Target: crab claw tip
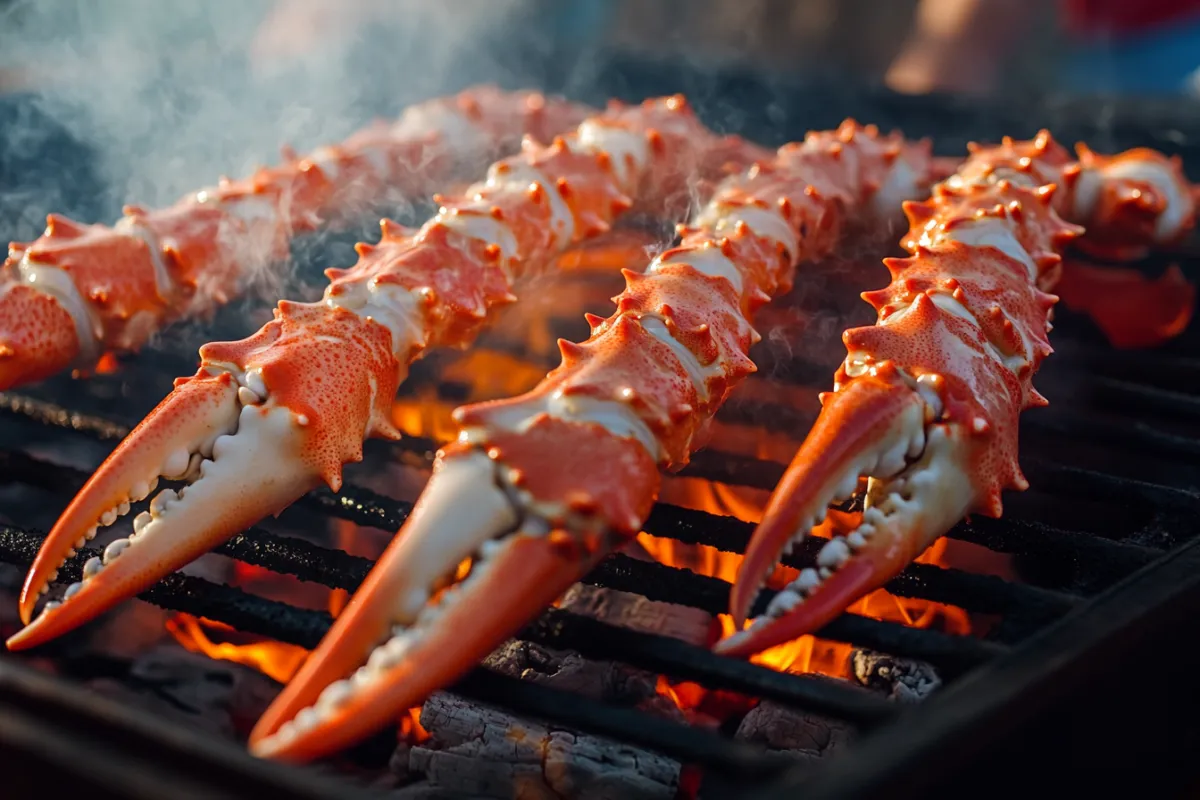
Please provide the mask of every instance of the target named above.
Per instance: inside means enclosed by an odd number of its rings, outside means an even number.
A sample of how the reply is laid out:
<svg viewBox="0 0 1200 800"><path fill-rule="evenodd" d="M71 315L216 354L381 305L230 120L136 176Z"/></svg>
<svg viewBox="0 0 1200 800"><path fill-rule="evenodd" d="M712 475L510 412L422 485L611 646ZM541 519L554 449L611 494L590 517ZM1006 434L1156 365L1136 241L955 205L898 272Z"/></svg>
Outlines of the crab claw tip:
<svg viewBox="0 0 1200 800"><path fill-rule="evenodd" d="M850 604L893 577L955 523L969 508L975 497L966 458L967 437L958 425L938 423L926 426L926 403L938 400L923 396L903 382L886 380L867 374L853 379L829 399L773 497L750 543L731 597L731 609L740 628L761 584L758 580L771 569L789 542L806 536L830 502L851 495L861 474L871 477L861 523L855 530L827 541L818 554L816 566L802 569L796 579L773 598L764 613L750 626L717 643L714 650L727 655L746 656L815 631L837 617Z"/></svg>
<svg viewBox="0 0 1200 800"><path fill-rule="evenodd" d="M555 544L555 537L520 526L508 496L496 485L496 464L477 449L452 449L445 455L411 517L318 648L259 721L250 737L250 749L258 756L294 762L307 761L336 751L399 719L403 712L462 675L581 577L594 561ZM434 590L451 581L456 568L469 557L472 569L463 580L438 593ZM472 504L461 503L462 492L470 488Z"/></svg>
<svg viewBox="0 0 1200 800"><path fill-rule="evenodd" d="M303 457L303 438L288 410L268 404L240 405L239 387L229 373L201 374L178 382L175 390L120 444L77 495L43 543L23 586L19 602L21 617L28 626L8 640L9 649L25 649L43 643L84 624L126 598L130 598L268 514L274 514L320 481ZM38 598L55 579L62 564L96 534L98 528L109 525L154 490L160 477L190 481L179 493L167 487L152 499L149 510L134 519L132 536L109 543L102 556L85 564L82 581L69 587L63 601L51 604L30 624Z"/></svg>
<svg viewBox="0 0 1200 800"><path fill-rule="evenodd" d="M817 421L775 491L752 538L731 593L730 611L740 628L743 624L757 593L790 541L806 536L811 528L825 518L828 503L850 497L856 491L860 474L869 474L880 465L895 471L902 468L914 439L923 436L923 405L919 396L907 387L865 375L847 384L841 391L830 393Z"/></svg>

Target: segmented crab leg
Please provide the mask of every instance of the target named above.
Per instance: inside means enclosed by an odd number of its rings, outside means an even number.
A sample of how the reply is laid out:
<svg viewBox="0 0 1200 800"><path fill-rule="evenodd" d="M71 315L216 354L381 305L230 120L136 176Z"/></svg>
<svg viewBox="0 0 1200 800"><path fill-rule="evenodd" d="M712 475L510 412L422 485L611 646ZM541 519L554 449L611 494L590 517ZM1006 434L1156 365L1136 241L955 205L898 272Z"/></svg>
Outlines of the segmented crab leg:
<svg viewBox="0 0 1200 800"><path fill-rule="evenodd" d="M689 175L724 172L728 163L744 165L766 152L737 138L715 136L702 125L680 96L629 107L618 105L583 122L574 133L546 147L527 139L522 153L492 165L487 178L454 198L440 198L441 210L418 231L385 221L378 245L359 244L359 262L349 270L328 269L331 282L321 303L280 302L274 320L246 340L201 347L201 367L194 376L177 380L174 390L109 456L63 514L44 543L23 585L19 611L26 622L65 558L153 491L160 477L185 480L184 490L164 489L133 522L134 536L116 541L84 568L84 578L7 643L10 648L27 648L64 633L141 590L269 514L275 514L321 482L339 490L343 464L361 460L365 437L397 438L389 408L410 363L435 345L465 347L482 327L490 311L515 299L510 290L519 274L547 267L558 253L585 238L603 233L638 195L657 210L690 202Z"/></svg>
<svg viewBox="0 0 1200 800"><path fill-rule="evenodd" d="M609 319L588 316L593 335L582 345L560 340L562 363L533 391L516 398L464 407L455 412L462 431L458 442L439 453L432 476L413 513L324 640L256 726L250 744L257 754L290 760L308 760L352 744L471 668L641 527L658 493L660 467L680 467L700 444L706 424L734 386L755 369L747 353L759 336L750 325L756 309L791 286L796 263L829 254L849 213L862 211L872 198L886 212L924 189L930 161L927 145L908 145L847 122L836 132L814 134L723 186L683 233L681 245L657 256L644 275L625 270L627 285ZM455 583L456 570L469 558L470 573Z"/></svg>
<svg viewBox="0 0 1200 800"><path fill-rule="evenodd" d="M835 377L834 391L822 395L823 410L770 501L749 546L731 596L731 611L740 628L763 581L781 555L824 519L828 504L852 496L862 475L870 478L860 526L843 536L835 536L753 624L717 644L720 652L744 656L817 630L859 598L887 582L968 513L999 517L1002 490L1028 487L1017 462L1018 416L1027 407L1047 404L1032 386L1032 378L1051 349L1047 336L1064 246L1084 231L1059 215L1095 226L1092 248L1127 257L1142 246L1171 241L1187 229L1194 211L1190 190L1173 162L1143 149L1105 160L1081 148L1082 160L1074 163L1044 130L1035 140L975 148L961 170L936 188L930 202L904 204L912 228L903 241L912 257L885 261L893 279L889 287L862 295L880 314L875 326L850 329L843 336L849 354Z"/></svg>
<svg viewBox="0 0 1200 800"><path fill-rule="evenodd" d="M570 129L593 111L581 106L529 92L507 93L487 86L410 107L394 124L378 123L360 131L338 146L325 146L300 159L287 151L285 163L236 181L226 179L158 211L129 206L114 226L81 224L52 213L42 236L31 243L10 243L8 258L0 272L0 390L48 377L70 367L89 370L105 352L136 350L161 328L183 318L206 315L286 256L293 236L370 209L397 192L426 194L463 166L473 170L517 146L525 133L545 137Z"/></svg>

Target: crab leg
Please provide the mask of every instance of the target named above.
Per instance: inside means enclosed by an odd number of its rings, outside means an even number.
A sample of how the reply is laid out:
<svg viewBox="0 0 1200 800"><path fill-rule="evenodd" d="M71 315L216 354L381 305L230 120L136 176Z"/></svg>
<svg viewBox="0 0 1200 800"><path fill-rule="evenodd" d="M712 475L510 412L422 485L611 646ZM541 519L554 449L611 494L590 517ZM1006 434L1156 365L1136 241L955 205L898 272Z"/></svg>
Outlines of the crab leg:
<svg viewBox="0 0 1200 800"><path fill-rule="evenodd" d="M1194 227L1200 189L1188 182L1183 173L1181 160L1146 148L1136 148L1111 156L1098 155L1082 143L1076 144L1076 160L1045 131L1032 140L1018 141L1006 136L999 145L968 144L969 160L960 164L954 174L945 175L945 186L957 190L981 182L992 182L1007 177L1022 185L1057 185L1050 204L1063 220L1087 228L1075 247L1099 259L1130 261L1144 257L1153 249L1177 244L1188 236ZM920 218L901 244L911 251L929 229L937 225L928 208L914 208ZM1056 271L1049 279L1057 280Z"/></svg>
<svg viewBox="0 0 1200 800"><path fill-rule="evenodd" d="M287 255L292 236L365 210L397 192L424 193L463 167L491 160L503 150L511 151L526 133L542 137L569 129L591 112L580 106L533 93L507 93L480 86L453 97L437 99L409 108L395 124L378 123L355 134L340 145L323 147L300 159L287 151L285 164L191 194L168 208L150 211L130 205L115 226L84 225L52 213L42 236L32 243L10 243L8 258L0 272L0 390L43 379L70 367L90 369L106 351L134 351L165 326L182 318L206 315Z"/></svg>
<svg viewBox="0 0 1200 800"><path fill-rule="evenodd" d="M563 249L607 230L638 194L658 209L689 200L688 175L722 173L730 161L744 165L763 152L737 138L716 137L703 127L680 96L629 107L619 105L582 123L576 132L545 147L527 139L522 154L494 163L486 179L455 198L442 198L439 213L416 232L385 220L379 245L359 244L359 262L348 270L327 270L331 282L321 303L280 302L273 321L244 341L204 345L198 374L176 382L176 388L110 455L63 514L44 543L23 585L19 611L26 622L65 558L148 494L159 477L180 478L189 484L179 492L165 488L133 522L134 536L110 544L103 558L88 563L82 582L70 585L65 596L7 642L10 649L28 648L64 633L150 585L268 514L274 514L323 481L337 492L343 464L361 460L365 437L398 438L389 418L390 406L411 362L433 346L467 346L494 308L516 299L509 290L519 273L546 268Z"/></svg>
<svg viewBox="0 0 1200 800"><path fill-rule="evenodd" d="M1044 131L1036 139L974 150L960 171L935 189L931 202L904 204L912 227L904 242L912 257L885 261L893 279L887 288L862 295L880 313L876 326L850 329L843 336L849 354L836 376L834 392L822 394L823 410L770 501L749 546L731 596L731 612L741 628L760 587L782 553L803 539L825 517L828 504L852 496L862 475L869 478L865 507L859 527L824 544L813 567L805 568L752 625L717 644L720 652L746 656L819 629L859 598L887 582L967 514L1001 515L1001 490L1028 487L1017 462L1018 415L1028 407L1047 404L1032 386L1032 378L1051 349L1047 335L1064 245L1084 232L1058 215L1098 226L1091 247L1125 257L1146 244L1166 243L1183 234L1194 213L1191 194L1175 163L1144 149L1104 160L1081 148L1082 161L1072 162Z"/></svg>
<svg viewBox="0 0 1200 800"><path fill-rule="evenodd" d="M460 676L641 528L658 492L660 467L680 467L701 444L705 425L737 383L755 369L747 353L758 337L750 321L756 309L791 286L796 263L829 254L850 212L861 212L872 198L886 211L925 188L930 164L927 145L911 146L848 122L837 131L812 135L722 186L689 227L683 227L681 245L656 257L644 275L625 271L627 286L610 318L589 317L593 335L581 345L560 340L562 363L533 391L515 398L465 407L455 413L462 430L458 442L439 453L434 474L410 518L323 641L257 725L250 739L254 753L289 760L315 759L356 741ZM470 559L470 571L457 581L461 564Z"/></svg>

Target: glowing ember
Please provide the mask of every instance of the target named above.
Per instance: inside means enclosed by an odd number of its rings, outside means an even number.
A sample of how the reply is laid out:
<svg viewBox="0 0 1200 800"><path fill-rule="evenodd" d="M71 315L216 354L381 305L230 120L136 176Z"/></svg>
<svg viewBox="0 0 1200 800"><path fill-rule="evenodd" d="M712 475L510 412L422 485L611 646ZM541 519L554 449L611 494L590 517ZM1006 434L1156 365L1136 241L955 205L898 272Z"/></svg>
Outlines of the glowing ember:
<svg viewBox="0 0 1200 800"><path fill-rule="evenodd" d="M399 723L399 738L411 744L419 744L429 739L430 735L420 724L420 708L413 708L408 710Z"/></svg>
<svg viewBox="0 0 1200 800"><path fill-rule="evenodd" d="M116 372L120 367L120 363L114 354L110 353L104 353L101 357L94 368L95 373L99 375L111 374Z"/></svg>

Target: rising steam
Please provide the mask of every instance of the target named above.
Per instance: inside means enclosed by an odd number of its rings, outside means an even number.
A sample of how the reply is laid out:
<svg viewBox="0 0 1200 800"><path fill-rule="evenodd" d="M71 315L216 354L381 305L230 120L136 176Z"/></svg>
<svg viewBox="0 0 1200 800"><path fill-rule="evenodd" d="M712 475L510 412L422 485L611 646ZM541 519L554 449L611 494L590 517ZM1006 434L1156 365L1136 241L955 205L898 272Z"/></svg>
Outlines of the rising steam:
<svg viewBox="0 0 1200 800"><path fill-rule="evenodd" d="M531 79L528 68L547 47L545 30L535 31L536 3L525 0L471 0L449 3L414 0L294 0L276 3L263 0L195 0L165 3L157 0L17 0L0 6L0 70L18 71L38 113L8 115L0 132L0 153L26 148L34 118L46 114L95 151L94 162L112 216L124 201L157 207L213 182L222 174L242 176L259 164L276 162L281 143L303 150L344 137L377 115L392 116L407 104L486 80L511 85ZM38 224L48 209L37 203L16 207L21 220L0 220L0 235L14 236L19 222ZM0 105L15 98L0 96Z"/></svg>

